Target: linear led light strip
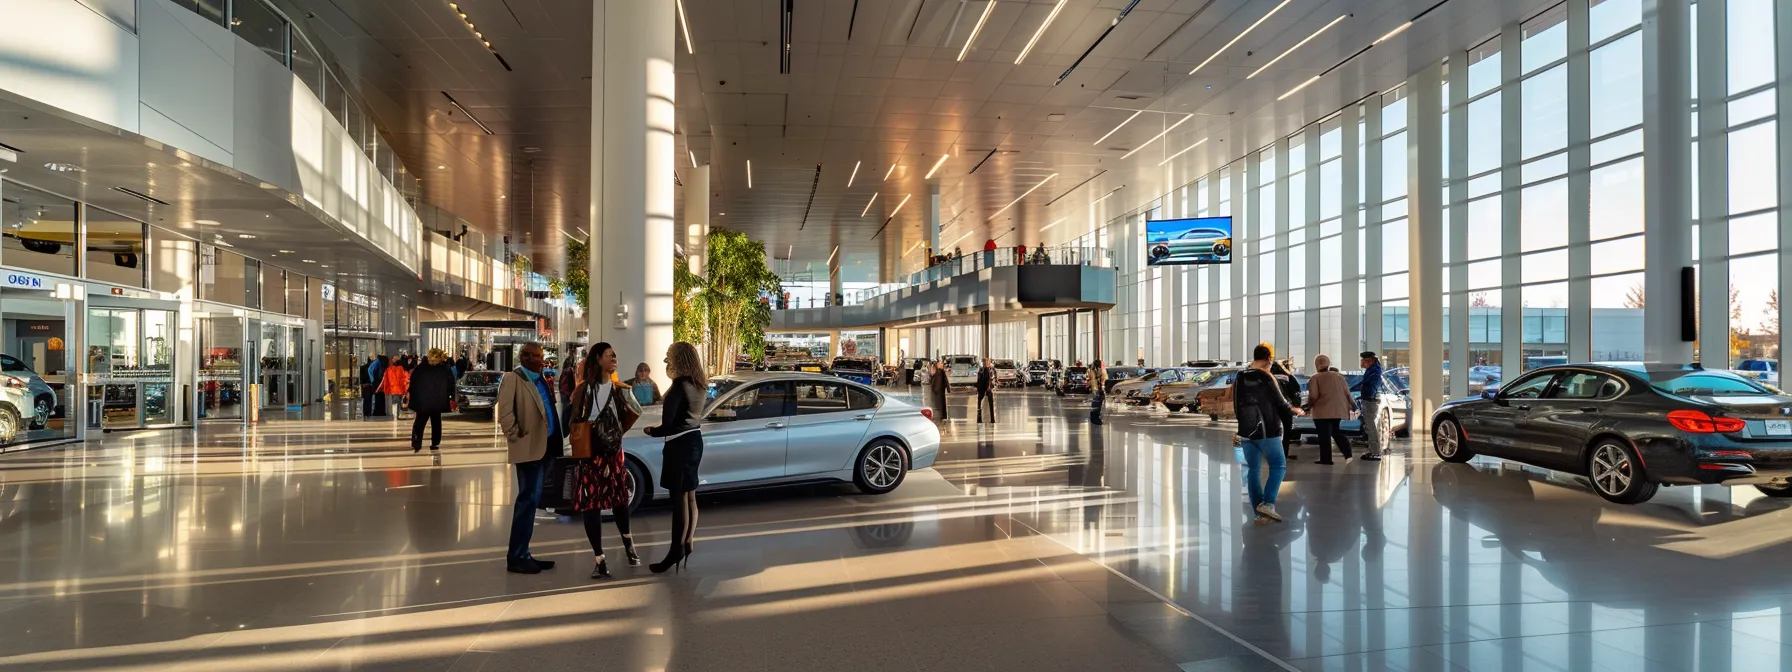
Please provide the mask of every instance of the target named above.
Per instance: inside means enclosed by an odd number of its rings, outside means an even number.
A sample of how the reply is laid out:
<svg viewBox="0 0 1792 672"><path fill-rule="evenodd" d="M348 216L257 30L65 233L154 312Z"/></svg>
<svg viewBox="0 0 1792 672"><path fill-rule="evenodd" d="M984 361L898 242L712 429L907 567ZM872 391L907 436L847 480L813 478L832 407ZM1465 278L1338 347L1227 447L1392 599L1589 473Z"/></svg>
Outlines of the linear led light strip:
<svg viewBox="0 0 1792 672"><path fill-rule="evenodd" d="M914 243L902 256L905 257L911 254L920 247L923 241L917 239Z"/></svg>
<svg viewBox="0 0 1792 672"><path fill-rule="evenodd" d="M839 246L835 246L827 261L824 264L828 266L832 266L833 262L836 257L839 250Z"/></svg>
<svg viewBox="0 0 1792 672"><path fill-rule="evenodd" d="M753 188L753 177L751 159L746 160L746 176L749 189Z"/></svg>
<svg viewBox="0 0 1792 672"><path fill-rule="evenodd" d="M1128 158L1142 149L1160 139L1179 126L1192 118L1194 114L1186 114L1184 118L1167 128L1146 142L1122 156L1122 160Z"/></svg>
<svg viewBox="0 0 1792 672"><path fill-rule="evenodd" d="M687 150L691 164L693 168L698 167L697 161L693 151Z"/></svg>
<svg viewBox="0 0 1792 672"><path fill-rule="evenodd" d="M687 49L687 54L694 54L694 47L688 26L688 22L682 0L677 0L676 4L677 16L679 24Z"/></svg>
<svg viewBox="0 0 1792 672"><path fill-rule="evenodd" d="M1247 80L1253 78L1318 36L1350 16L1348 13L1340 16L1289 48L1276 57L1247 76Z"/></svg>
<svg viewBox="0 0 1792 672"><path fill-rule="evenodd" d="M1160 162L1158 166L1162 166L1182 155L1200 146L1206 142L1208 138L1203 138L1192 145L1184 149L1179 151Z"/></svg>
<svg viewBox="0 0 1792 672"><path fill-rule="evenodd" d="M891 212L889 217L893 219L896 215L909 200L912 196L912 192L911 194L906 194L896 207Z"/></svg>
<svg viewBox="0 0 1792 672"><path fill-rule="evenodd" d="M1067 220L1067 218L1061 218L1041 228L1040 233L1048 230Z"/></svg>
<svg viewBox="0 0 1792 672"><path fill-rule="evenodd" d="M1016 64L1021 64L1026 57L1049 26L1055 19L1068 0L1059 0L1043 22L1030 39L1014 62Z"/></svg>
<svg viewBox="0 0 1792 672"><path fill-rule="evenodd" d="M855 166L849 178L848 184L846 185L849 189L853 184L854 180L856 180L856 175L859 170L862 161L855 162Z"/></svg>
<svg viewBox="0 0 1792 672"><path fill-rule="evenodd" d="M936 173L950 157L950 153L945 153L940 158L924 176L924 179L931 179Z"/></svg>
<svg viewBox="0 0 1792 672"><path fill-rule="evenodd" d="M1367 46L1319 74L1312 77L1277 98L1278 101L1288 98L1376 46L1401 34L1413 26L1415 22L1449 0L1444 0L1435 5L1390 31Z"/></svg>
<svg viewBox="0 0 1792 672"><path fill-rule="evenodd" d="M887 181L893 173L894 169L900 164L896 163L892 163L887 170L886 174L883 178L883 181Z"/></svg>
<svg viewBox="0 0 1792 672"><path fill-rule="evenodd" d="M1098 204L1117 193L1124 188L1124 184L1111 190L1102 196L1090 202L1091 206Z"/></svg>
<svg viewBox="0 0 1792 672"><path fill-rule="evenodd" d="M861 217L866 216L870 207L875 201L878 195L875 191L870 200L868 200L867 204L863 210L862 209Z"/></svg>
<svg viewBox="0 0 1792 672"><path fill-rule="evenodd" d="M974 231L968 230L960 236L960 237L945 245L941 247L943 248L952 247L970 235Z"/></svg>
<svg viewBox="0 0 1792 672"><path fill-rule="evenodd" d="M956 60L962 62L981 30L993 9L996 4L995 0L990 0L986 5L985 9L970 33Z"/></svg>
<svg viewBox="0 0 1792 672"><path fill-rule="evenodd" d="M1045 184L1059 175L1054 172L1029 189L1018 197L989 217L987 221L992 221L1026 197Z"/></svg>
<svg viewBox="0 0 1792 672"><path fill-rule="evenodd" d="M1145 110L1137 110L1129 117L1093 143L1093 146L1099 146L1108 138L1142 113Z"/></svg>
<svg viewBox="0 0 1792 672"><path fill-rule="evenodd" d="M1282 2L1225 44L1220 49L1203 61L1188 73L1192 75L1216 58L1292 1L1293 0L1284 0Z"/></svg>

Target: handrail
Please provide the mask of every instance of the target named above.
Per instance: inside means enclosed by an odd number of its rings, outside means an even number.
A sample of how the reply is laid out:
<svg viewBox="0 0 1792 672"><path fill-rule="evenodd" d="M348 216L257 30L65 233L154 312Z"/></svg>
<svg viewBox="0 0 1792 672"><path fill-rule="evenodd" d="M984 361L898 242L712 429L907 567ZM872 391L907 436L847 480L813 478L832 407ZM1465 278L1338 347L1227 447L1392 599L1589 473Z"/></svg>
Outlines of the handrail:
<svg viewBox="0 0 1792 672"><path fill-rule="evenodd" d="M925 269L907 274L903 282L885 283L871 287L842 293L839 305L859 305L877 297L897 291L991 268L1024 265L1055 265L1112 267L1114 263L1112 252L1106 248L1092 247L1061 246L1041 249L1029 248L1023 257L1020 248L1011 247L966 253L954 258L943 259ZM832 306L835 301L826 301L821 305L788 305L781 301L774 301L774 309L787 309Z"/></svg>

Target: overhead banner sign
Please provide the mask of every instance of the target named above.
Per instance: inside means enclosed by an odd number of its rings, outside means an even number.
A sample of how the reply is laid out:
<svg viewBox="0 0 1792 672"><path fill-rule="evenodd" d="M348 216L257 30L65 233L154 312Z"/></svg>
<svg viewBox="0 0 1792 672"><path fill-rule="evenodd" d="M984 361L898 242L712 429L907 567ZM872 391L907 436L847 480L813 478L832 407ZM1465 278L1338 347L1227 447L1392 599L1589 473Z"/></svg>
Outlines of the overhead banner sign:
<svg viewBox="0 0 1792 672"><path fill-rule="evenodd" d="M4 278L4 287L37 290L49 290L55 286L42 277L26 273L11 271L0 271L0 277Z"/></svg>

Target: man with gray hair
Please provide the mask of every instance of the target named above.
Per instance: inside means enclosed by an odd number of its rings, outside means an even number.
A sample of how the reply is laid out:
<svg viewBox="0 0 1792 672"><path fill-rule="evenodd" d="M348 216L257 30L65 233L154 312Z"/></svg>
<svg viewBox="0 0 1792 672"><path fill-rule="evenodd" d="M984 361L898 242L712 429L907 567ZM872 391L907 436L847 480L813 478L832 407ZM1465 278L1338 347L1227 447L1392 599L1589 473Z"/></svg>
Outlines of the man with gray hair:
<svg viewBox="0 0 1792 672"><path fill-rule="evenodd" d="M540 343L530 342L521 347L519 357L522 365L503 375L497 398L497 418L508 445L509 461L515 465L517 484L507 558L507 571L522 574L536 574L555 565L555 561L535 559L529 549L545 476L552 462L563 454L561 433L554 391L543 372L547 359Z"/></svg>

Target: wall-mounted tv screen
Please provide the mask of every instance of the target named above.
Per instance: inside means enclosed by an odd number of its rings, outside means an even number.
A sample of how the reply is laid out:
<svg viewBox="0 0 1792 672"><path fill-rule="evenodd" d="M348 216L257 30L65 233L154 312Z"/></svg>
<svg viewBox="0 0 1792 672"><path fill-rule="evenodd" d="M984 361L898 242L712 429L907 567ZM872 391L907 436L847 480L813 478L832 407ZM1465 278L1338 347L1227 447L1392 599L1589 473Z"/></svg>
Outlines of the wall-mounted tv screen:
<svg viewBox="0 0 1792 672"><path fill-rule="evenodd" d="M1160 220L1147 220L1146 225L1146 255L1148 266L1231 263L1233 248L1232 229L1233 219L1229 216Z"/></svg>

